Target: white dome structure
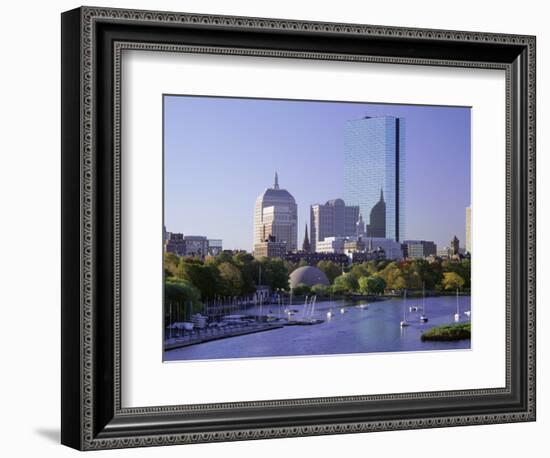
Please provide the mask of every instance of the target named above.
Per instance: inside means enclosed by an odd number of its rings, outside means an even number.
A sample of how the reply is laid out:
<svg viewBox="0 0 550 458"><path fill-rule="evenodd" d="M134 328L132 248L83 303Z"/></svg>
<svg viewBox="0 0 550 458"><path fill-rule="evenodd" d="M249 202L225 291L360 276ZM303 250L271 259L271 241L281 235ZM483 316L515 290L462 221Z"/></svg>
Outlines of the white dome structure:
<svg viewBox="0 0 550 458"><path fill-rule="evenodd" d="M293 271L290 275L289 281L291 289L293 289L300 284L304 284L310 287L319 284L326 286L331 285L325 273L316 267L309 266L305 266L297 269Z"/></svg>

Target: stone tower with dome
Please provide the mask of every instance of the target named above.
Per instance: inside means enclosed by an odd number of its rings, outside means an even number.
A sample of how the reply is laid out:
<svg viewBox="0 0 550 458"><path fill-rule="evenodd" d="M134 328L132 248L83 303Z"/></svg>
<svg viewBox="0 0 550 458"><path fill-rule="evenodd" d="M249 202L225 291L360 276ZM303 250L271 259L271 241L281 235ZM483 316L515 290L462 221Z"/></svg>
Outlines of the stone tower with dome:
<svg viewBox="0 0 550 458"><path fill-rule="evenodd" d="M254 246L268 241L282 243L286 243L286 251L295 251L297 248L297 205L293 196L285 189L281 189L279 185L278 175L276 171L273 186L267 188L260 194L256 200L254 215Z"/></svg>

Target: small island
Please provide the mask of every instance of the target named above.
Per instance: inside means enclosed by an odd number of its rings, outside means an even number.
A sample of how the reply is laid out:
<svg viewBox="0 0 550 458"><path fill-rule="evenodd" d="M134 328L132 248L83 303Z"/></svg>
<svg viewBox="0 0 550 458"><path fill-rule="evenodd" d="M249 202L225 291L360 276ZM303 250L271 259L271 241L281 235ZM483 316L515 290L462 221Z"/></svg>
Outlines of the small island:
<svg viewBox="0 0 550 458"><path fill-rule="evenodd" d="M470 323L457 324L440 326L435 327L423 333L421 336L421 341L454 341L467 339L471 339L471 327Z"/></svg>

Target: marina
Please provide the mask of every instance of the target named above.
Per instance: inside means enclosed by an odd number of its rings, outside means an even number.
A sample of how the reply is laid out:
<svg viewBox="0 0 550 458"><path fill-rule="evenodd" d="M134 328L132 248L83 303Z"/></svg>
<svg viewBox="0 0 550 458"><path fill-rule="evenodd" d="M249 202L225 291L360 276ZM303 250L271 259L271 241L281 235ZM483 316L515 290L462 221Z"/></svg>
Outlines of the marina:
<svg viewBox="0 0 550 458"><path fill-rule="evenodd" d="M310 298L307 303L288 306L277 304L251 306L224 318L228 324L208 326L200 330L182 332L180 336L165 340L164 361L172 361L268 357L277 356L351 354L360 353L470 349L470 340L446 341L422 341L421 334L434 327L453 323L458 300L460 310L470 310L470 296L425 297L416 311L410 311L408 301L403 298L391 298L373 302L344 300L322 301L316 300L313 305ZM460 314L459 323L469 323L470 315ZM424 310L429 310L429 322L421 320ZM408 325L404 327L399 326L401 321L406 321Z"/></svg>

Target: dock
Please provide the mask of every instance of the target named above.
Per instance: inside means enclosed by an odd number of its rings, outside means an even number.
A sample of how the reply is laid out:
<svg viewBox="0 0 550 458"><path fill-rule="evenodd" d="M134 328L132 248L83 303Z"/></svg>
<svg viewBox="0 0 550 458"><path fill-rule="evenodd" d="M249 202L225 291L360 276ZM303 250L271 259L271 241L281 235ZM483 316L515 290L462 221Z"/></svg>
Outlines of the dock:
<svg viewBox="0 0 550 458"><path fill-rule="evenodd" d="M165 342L164 346L164 350L167 351L217 340L223 339L272 330L285 327L283 323L274 323L272 324L264 324L257 326L253 326L225 331L225 330L216 334L192 336L175 338L168 342Z"/></svg>

